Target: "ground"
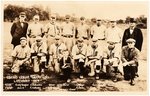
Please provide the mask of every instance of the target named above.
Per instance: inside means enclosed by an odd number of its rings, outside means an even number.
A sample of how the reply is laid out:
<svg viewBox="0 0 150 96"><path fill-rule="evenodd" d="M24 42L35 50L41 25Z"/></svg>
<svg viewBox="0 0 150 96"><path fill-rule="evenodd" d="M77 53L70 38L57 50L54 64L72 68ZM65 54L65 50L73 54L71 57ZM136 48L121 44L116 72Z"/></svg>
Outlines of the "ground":
<svg viewBox="0 0 150 96"><path fill-rule="evenodd" d="M8 72L10 71L11 57L12 46L10 43L11 41L10 28L12 24L13 23L4 22L2 41L3 41L3 60L4 78L4 82L7 83L9 82L5 79L12 78L8 76L14 76L13 78L16 76L18 77L16 78L21 78L21 76L23 76L32 79L36 79L32 81L38 82L42 82L42 85L38 85L40 86L44 86L40 89L37 90L46 91L86 91L93 92L108 91L131 92L143 92L147 91L147 79L148 81L147 74L148 67L147 62L147 31L146 29L142 29L144 40L142 50L140 54L139 72L139 76L140 77L136 78L136 85L134 86L130 86L128 81L122 80L118 82L115 83L110 80L103 78L99 80L94 80L96 79L92 77L88 77L84 79L77 79L77 75L75 73L73 76L72 82L68 84L69 83L66 83L62 80L60 80L61 76L60 78L56 77L56 75L50 73L52 72L47 72L47 74L45 75L40 76L36 74L31 74L36 77L37 75L37 78L32 78L32 76L28 74L23 74L17 75L19 74L12 74ZM119 25L119 26L123 31L126 27L127 29L127 25ZM38 81L34 81L38 78L40 79ZM9 86L8 89L6 89L4 88L5 91L9 90ZM8 86L10 85L4 84L4 86ZM10 81L8 81L12 83L14 82ZM20 81L15 81L17 82L19 82ZM15 80L17 80L16 79L12 79ZM19 84L18 86L20 86ZM45 25L45 22L44 23Z"/></svg>

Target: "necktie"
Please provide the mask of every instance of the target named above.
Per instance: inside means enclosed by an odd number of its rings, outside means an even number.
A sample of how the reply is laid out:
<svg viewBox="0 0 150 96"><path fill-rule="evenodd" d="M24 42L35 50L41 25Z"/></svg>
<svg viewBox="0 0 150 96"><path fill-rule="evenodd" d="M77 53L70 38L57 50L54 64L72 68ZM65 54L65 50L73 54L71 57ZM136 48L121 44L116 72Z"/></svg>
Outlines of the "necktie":
<svg viewBox="0 0 150 96"><path fill-rule="evenodd" d="M21 24L22 29L24 25L22 21Z"/></svg>

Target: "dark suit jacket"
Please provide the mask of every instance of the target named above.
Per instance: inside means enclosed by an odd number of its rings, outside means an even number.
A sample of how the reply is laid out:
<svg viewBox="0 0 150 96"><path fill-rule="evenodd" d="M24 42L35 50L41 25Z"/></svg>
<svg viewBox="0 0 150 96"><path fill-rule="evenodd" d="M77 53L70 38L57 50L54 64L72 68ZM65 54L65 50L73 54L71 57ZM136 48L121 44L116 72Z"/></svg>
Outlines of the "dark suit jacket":
<svg viewBox="0 0 150 96"><path fill-rule="evenodd" d="M127 45L126 40L130 38L132 38L136 40L135 47L141 51L142 47L143 39L142 31L138 28L134 28L133 32L134 33L130 34L130 29L129 28L125 30L123 37L122 43L122 47L126 45Z"/></svg>
<svg viewBox="0 0 150 96"><path fill-rule="evenodd" d="M20 38L22 37L26 37L28 25L28 23L24 22L23 23L23 27L22 27L20 22L17 22L13 23L13 24L11 28L11 32L12 38L11 44L15 45L19 45L20 43Z"/></svg>

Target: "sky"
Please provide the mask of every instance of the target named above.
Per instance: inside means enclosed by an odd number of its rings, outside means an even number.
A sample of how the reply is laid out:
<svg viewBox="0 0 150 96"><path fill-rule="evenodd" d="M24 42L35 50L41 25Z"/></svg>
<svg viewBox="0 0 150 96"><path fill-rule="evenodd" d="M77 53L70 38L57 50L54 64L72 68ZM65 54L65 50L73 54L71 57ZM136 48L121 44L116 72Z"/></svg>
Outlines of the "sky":
<svg viewBox="0 0 150 96"><path fill-rule="evenodd" d="M76 17L85 16L87 18L91 18L96 17L94 18L109 19L115 19L113 20L120 19L124 19L128 16L135 17L137 17L141 15L145 15L147 18L148 14L148 2L144 1L145 2L137 1L116 1L118 2L112 1L93 1L95 2L89 1L69 1L71 2L63 1L46 1L44 2L38 1L26 2L16 1L10 2L10 1L8 2L4 2L4 4L20 5L28 7L37 4L35 5L40 5L44 7L42 8L46 8L47 6L51 8L51 12L54 13L59 13L59 15L64 16L67 14L75 14Z"/></svg>

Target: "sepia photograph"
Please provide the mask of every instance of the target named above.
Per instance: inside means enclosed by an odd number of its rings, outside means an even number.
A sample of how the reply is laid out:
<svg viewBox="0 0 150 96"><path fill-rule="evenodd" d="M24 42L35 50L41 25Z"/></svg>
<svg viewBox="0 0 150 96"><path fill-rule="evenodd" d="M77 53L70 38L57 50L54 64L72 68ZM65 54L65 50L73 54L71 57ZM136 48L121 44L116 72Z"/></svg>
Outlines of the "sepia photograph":
<svg viewBox="0 0 150 96"><path fill-rule="evenodd" d="M148 14L148 1L41 1L27 1L3 1L2 4L2 31L2 38L1 40L3 44L2 53L3 53L1 65L2 67L3 92L11 93L12 92L53 92L88 92L91 94L94 92L104 93L113 92L117 93L122 92L133 93L137 94L139 92L146 94L148 93L148 64L147 60L148 52Z"/></svg>

